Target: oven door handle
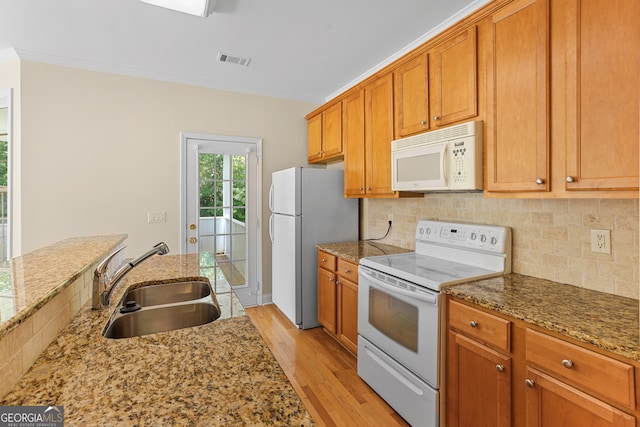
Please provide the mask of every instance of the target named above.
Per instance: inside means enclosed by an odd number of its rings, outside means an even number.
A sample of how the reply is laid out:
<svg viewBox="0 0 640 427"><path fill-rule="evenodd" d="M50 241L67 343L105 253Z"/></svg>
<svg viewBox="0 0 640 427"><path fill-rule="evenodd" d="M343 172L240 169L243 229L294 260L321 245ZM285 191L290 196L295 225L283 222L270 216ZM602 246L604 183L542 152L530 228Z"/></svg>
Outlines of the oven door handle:
<svg viewBox="0 0 640 427"><path fill-rule="evenodd" d="M429 294L421 292L415 292L406 290L400 287L388 284L366 273L366 277L365 278L371 281L375 285L388 291L403 295L408 297L417 299L434 305L437 304L437 294Z"/></svg>

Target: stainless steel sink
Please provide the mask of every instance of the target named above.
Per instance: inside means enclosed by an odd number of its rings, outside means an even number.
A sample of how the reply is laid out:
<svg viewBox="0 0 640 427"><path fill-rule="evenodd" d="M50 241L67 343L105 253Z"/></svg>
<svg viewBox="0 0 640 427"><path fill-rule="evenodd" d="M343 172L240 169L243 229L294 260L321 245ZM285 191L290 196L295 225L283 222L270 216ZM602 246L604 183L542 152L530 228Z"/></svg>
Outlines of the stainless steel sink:
<svg viewBox="0 0 640 427"><path fill-rule="evenodd" d="M197 302L193 303L158 306L151 308L143 308L134 312L121 314L117 311L104 329L103 335L108 338L126 338L202 325L216 320L220 315L218 308L212 303Z"/></svg>
<svg viewBox="0 0 640 427"><path fill-rule="evenodd" d="M117 339L138 336L197 326L209 323L219 318L221 313L208 282L200 281L187 281L165 284L152 285L131 290L123 296L103 331L103 337Z"/></svg>
<svg viewBox="0 0 640 427"><path fill-rule="evenodd" d="M139 288L126 292L122 300L122 305L129 301L134 301L142 307L160 305L200 299L211 295L211 289L209 284L203 281L187 281L180 282L147 286Z"/></svg>

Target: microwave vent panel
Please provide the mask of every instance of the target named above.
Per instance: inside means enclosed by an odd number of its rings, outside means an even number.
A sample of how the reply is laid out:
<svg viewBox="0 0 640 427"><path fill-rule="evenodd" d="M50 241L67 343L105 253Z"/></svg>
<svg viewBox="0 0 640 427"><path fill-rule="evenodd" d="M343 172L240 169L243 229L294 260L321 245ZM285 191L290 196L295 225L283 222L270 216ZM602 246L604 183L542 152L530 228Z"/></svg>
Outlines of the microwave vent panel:
<svg viewBox="0 0 640 427"><path fill-rule="evenodd" d="M392 149L395 150L412 147L418 145L430 144L458 138L462 138L472 136L481 131L481 121L473 121L438 130L427 132L401 139L395 140L392 143Z"/></svg>

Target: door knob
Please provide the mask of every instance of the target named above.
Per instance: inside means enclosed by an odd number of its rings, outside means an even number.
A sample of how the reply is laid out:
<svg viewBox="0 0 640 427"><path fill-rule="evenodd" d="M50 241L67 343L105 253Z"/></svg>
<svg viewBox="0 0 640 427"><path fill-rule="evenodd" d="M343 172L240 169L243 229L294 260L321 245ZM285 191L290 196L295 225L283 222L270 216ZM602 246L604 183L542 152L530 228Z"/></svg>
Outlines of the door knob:
<svg viewBox="0 0 640 427"><path fill-rule="evenodd" d="M196 228L196 224L193 224L193 223L189 225L189 229L191 230L195 230Z"/></svg>
<svg viewBox="0 0 640 427"><path fill-rule="evenodd" d="M189 243L194 244L198 241L197 240L195 237L190 237L189 239Z"/></svg>

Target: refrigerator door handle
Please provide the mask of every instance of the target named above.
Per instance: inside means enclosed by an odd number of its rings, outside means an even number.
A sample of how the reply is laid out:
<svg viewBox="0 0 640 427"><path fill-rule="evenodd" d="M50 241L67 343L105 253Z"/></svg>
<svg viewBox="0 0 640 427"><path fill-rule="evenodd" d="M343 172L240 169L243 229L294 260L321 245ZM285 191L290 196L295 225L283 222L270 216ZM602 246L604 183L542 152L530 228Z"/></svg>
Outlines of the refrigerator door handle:
<svg viewBox="0 0 640 427"><path fill-rule="evenodd" d="M273 211L274 205L273 201L273 197L274 187L273 182L270 187L269 194L269 208L272 213Z"/></svg>
<svg viewBox="0 0 640 427"><path fill-rule="evenodd" d="M273 228L274 215L272 214L269 219L269 234L272 245L274 241Z"/></svg>

